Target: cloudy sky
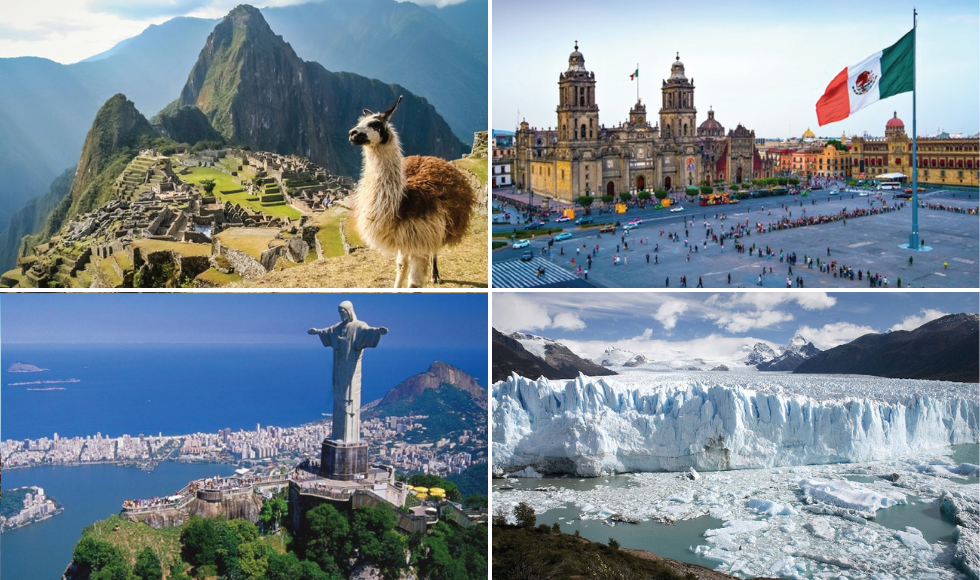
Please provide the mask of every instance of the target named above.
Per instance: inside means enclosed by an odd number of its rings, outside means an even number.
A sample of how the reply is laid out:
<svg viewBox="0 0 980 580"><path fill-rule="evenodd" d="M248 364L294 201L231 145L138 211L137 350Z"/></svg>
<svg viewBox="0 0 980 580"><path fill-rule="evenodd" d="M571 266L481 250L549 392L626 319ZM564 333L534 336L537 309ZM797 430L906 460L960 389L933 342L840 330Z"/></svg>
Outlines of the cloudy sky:
<svg viewBox="0 0 980 580"><path fill-rule="evenodd" d="M895 330L910 330L946 314L979 312L978 294L966 292L899 293L847 292L830 293L818 292L684 292L588 293L558 292L498 293L492 297L493 327L503 332L523 331L558 340L582 356L595 357L611 346L646 355L667 349L694 357L726 358L738 355L746 345L765 342L773 346L785 345L798 333L822 350L843 344L865 334Z"/></svg>
<svg viewBox="0 0 980 580"><path fill-rule="evenodd" d="M189 16L205 18L220 18L244 0L31 0L26 2L6 1L1 4L3 17L0 21L0 57L39 56L65 64L73 63L107 50L119 42L138 34L152 24L159 24L177 16ZM273 7L309 3L311 0L263 0L250 3L258 8ZM414 0L417 5L442 5L459 3L464 0Z"/></svg>
<svg viewBox="0 0 980 580"><path fill-rule="evenodd" d="M483 293L423 294L373 293L369 294L297 293L9 293L0 295L0 344L182 343L309 344L308 328L330 326L340 321L337 305L344 300L351 300L358 318L374 326L386 326L390 331L385 342L393 347L413 347L424 341L427 347L471 349L487 347L488 297Z"/></svg>
<svg viewBox="0 0 980 580"><path fill-rule="evenodd" d="M628 77L639 66L640 93L655 124L660 101L661 79L667 79L677 51L686 68L686 77L694 79L698 124L705 120L710 105L727 131L741 123L761 137L800 136L808 126L818 135L883 134L885 123L896 110L911 134L911 93L897 96L864 109L844 121L818 127L814 106L826 87L840 71L893 44L912 27L913 0L831 0L816 2L697 0L685 2L610 0L598 4L591 0L494 0L492 6L492 78L493 128L512 130L521 117L540 129L555 125L559 74L567 69L568 57L577 39L587 68L595 73L600 122L610 127L627 119L630 107L636 102L636 84ZM950 0L939 2L918 2L918 134L929 135L942 128L950 132L977 133L980 126L980 9L976 0Z"/></svg>

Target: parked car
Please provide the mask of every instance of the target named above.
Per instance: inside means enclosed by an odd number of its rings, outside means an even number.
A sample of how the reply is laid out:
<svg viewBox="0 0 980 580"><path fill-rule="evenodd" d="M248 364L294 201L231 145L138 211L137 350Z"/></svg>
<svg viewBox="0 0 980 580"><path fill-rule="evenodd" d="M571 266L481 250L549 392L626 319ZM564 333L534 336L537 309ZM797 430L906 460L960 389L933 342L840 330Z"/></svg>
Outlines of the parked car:
<svg viewBox="0 0 980 580"><path fill-rule="evenodd" d="M530 245L530 241L525 239L526 240L520 240L515 242L512 247L515 249L518 249L527 247Z"/></svg>
<svg viewBox="0 0 980 580"><path fill-rule="evenodd" d="M642 218L634 218L628 221L629 224L635 226L640 224L644 222Z"/></svg>
<svg viewBox="0 0 980 580"><path fill-rule="evenodd" d="M830 190L828 195L839 195L839 191L837 190Z"/></svg>
<svg viewBox="0 0 980 580"><path fill-rule="evenodd" d="M533 258L533 253L529 250L524 252L521 256L521 261L526 261L524 262L531 261Z"/></svg>
<svg viewBox="0 0 980 580"><path fill-rule="evenodd" d="M554 237L555 242L556 241L561 241L565 240L570 239L572 238L572 234L568 232L562 232Z"/></svg>

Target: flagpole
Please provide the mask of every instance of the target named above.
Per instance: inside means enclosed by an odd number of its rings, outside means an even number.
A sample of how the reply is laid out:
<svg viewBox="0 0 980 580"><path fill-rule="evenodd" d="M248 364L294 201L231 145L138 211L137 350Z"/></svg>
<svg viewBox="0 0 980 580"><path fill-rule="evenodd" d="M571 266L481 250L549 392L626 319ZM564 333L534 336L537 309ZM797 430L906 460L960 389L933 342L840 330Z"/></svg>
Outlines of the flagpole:
<svg viewBox="0 0 980 580"><path fill-rule="evenodd" d="M916 118L916 98L915 61L916 59L915 48L917 32L917 11L913 7L913 68L912 72L913 80L913 106L912 129L913 133L912 146L912 230L909 239L909 249L914 251L920 249L920 243L918 223L917 182L917 141Z"/></svg>
<svg viewBox="0 0 980 580"><path fill-rule="evenodd" d="M637 102L639 102L639 89L638 70L638 62L636 66L637 78Z"/></svg>

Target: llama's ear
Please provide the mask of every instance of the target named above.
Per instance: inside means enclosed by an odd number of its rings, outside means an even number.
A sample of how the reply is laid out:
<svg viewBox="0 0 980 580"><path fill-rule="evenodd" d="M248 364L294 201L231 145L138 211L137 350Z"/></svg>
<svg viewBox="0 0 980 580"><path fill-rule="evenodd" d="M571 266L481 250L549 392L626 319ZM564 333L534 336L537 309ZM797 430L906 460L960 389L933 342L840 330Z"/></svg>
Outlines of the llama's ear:
<svg viewBox="0 0 980 580"><path fill-rule="evenodd" d="M389 119L394 112L404 96L400 95L394 104L385 111L382 115L385 120Z"/></svg>
<svg viewBox="0 0 980 580"><path fill-rule="evenodd" d="M363 112L363 115L369 116L375 114L370 110L365 108L362 112Z"/></svg>

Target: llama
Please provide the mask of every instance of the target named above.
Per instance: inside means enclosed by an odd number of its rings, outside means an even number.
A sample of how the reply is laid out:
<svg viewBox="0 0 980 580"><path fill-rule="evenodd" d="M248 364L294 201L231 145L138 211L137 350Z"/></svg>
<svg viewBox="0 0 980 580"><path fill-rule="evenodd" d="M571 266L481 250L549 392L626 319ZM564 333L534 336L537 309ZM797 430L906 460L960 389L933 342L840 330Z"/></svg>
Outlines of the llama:
<svg viewBox="0 0 980 580"><path fill-rule="evenodd" d="M395 255L396 265L395 288L407 286L413 288L423 287L427 283L429 259L432 263L432 280L440 284L436 256L443 246L459 244L467 230L475 195L465 176L451 163L436 157L420 156L403 157L399 137L389 120L403 98L399 96L396 102L384 112L378 113L365 109L357 124L349 133L350 143L363 147L363 166L361 180L357 183L353 221L367 246L388 255Z"/></svg>

